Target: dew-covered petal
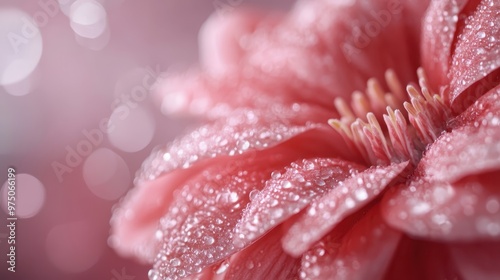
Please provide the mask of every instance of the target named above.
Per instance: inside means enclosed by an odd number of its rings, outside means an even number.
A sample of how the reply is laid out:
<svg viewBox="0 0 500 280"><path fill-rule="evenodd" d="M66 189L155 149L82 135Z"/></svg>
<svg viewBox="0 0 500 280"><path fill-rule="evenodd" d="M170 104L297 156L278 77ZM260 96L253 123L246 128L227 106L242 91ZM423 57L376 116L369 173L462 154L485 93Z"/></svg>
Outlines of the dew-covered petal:
<svg viewBox="0 0 500 280"><path fill-rule="evenodd" d="M253 244L244 250L233 255L228 262L229 266L224 279L232 280L274 279L279 280L294 279L297 277L301 262L300 258L294 258L285 253L281 246L280 240L282 236L280 228L270 232Z"/></svg>
<svg viewBox="0 0 500 280"><path fill-rule="evenodd" d="M500 179L500 173L497 171L473 176L469 176L453 183L435 181L418 174L407 184L391 189L384 197L382 201L384 217L389 224L411 235L436 240L461 240L500 239L500 192L498 188L498 183Z"/></svg>
<svg viewBox="0 0 500 280"><path fill-rule="evenodd" d="M211 165L195 176L174 194L174 198L167 213L160 219L160 228L162 243L161 249L156 259L154 270L160 277L169 277L176 279L195 273L201 272L203 268L216 263L226 258L241 248L236 248L233 244L234 228L237 222L241 218L242 212L250 200L249 196L252 191L262 189L274 170L280 170L293 161L297 160L299 154L292 152L293 146L282 145L271 149L263 153L244 154L226 161L222 164ZM307 152L303 151L300 156L312 156Z"/></svg>
<svg viewBox="0 0 500 280"><path fill-rule="evenodd" d="M500 66L500 25L499 21L500 17L500 4L495 0L482 0L475 8L474 12L465 20L464 26L456 40L456 47L453 55L449 73L450 83L449 90L445 91L445 96L452 104L453 110L460 112L475 101L478 97L484 94L490 89L496 87L500 82L500 73L498 70Z"/></svg>
<svg viewBox="0 0 500 280"><path fill-rule="evenodd" d="M237 225L234 244L247 244L262 236L265 233L290 217L298 213L304 208L313 200L320 197L356 172L363 170L365 167L339 159L319 158L313 159L306 159L295 162L286 168L284 173L274 172L262 191L251 193L251 202L244 212L241 220Z"/></svg>
<svg viewBox="0 0 500 280"><path fill-rule="evenodd" d="M373 167L357 174L340 183L332 190L319 199L313 202L290 228L282 240L284 250L292 255L297 256L309 249L312 244L319 240L343 220L343 219L361 209L378 196L385 188L388 185L403 172L408 165L408 162L404 162L381 167Z"/></svg>
<svg viewBox="0 0 500 280"><path fill-rule="evenodd" d="M302 260L302 267L300 273L300 279L382 279L387 268L390 263L402 235L399 231L394 230L387 226L383 220L380 213L379 207L375 206L350 229L345 235L340 238L335 234L331 234L324 237L303 255Z"/></svg>
<svg viewBox="0 0 500 280"><path fill-rule="evenodd" d="M454 40L460 13L468 1L464 0L444 1L436 0L431 2L423 20L422 31L421 53L423 58L422 63L428 74L428 78L431 88L437 91L443 86L448 84L448 80L447 76L449 69L449 65L451 61L452 47Z"/></svg>
<svg viewBox="0 0 500 280"><path fill-rule="evenodd" d="M426 175L434 180L452 182L466 176L500 169L500 86L489 92L478 100L457 118L452 123L452 131L444 134L431 145L421 161L422 168L424 168Z"/></svg>
<svg viewBox="0 0 500 280"><path fill-rule="evenodd" d="M464 279L471 279L494 280L500 278L500 242L486 242L482 243L460 244L448 245L451 257L463 278Z"/></svg>
<svg viewBox="0 0 500 280"><path fill-rule="evenodd" d="M160 218L167 210L173 198L173 192L184 182L191 176L197 173L191 170L178 170L169 174L154 181L138 183L113 209L113 214L110 222L111 226L110 245L120 254L124 256L134 256L145 262L153 262L156 252L157 241L155 235Z"/></svg>
<svg viewBox="0 0 500 280"><path fill-rule="evenodd" d="M313 141L315 145L303 145L305 149L323 149L325 153L335 152L339 155L349 159L349 155L346 151L346 147L338 134L333 131L326 123L329 116L326 111L316 107L296 104L289 106L283 106L276 104L269 110L257 110L241 109L234 112L228 117L219 119L213 123L205 125L164 147L156 149L143 164L142 168L139 173L139 180L153 180L161 175L178 168L188 168L204 160L224 156L231 156L256 151L262 151L301 135Z"/></svg>

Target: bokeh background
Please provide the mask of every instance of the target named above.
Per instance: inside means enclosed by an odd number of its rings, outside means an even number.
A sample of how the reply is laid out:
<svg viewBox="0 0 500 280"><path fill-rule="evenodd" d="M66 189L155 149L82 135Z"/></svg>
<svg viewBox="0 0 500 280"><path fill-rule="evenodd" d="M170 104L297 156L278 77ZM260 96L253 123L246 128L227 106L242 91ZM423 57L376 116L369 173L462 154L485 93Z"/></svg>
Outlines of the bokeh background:
<svg viewBox="0 0 500 280"><path fill-rule="evenodd" d="M195 120L163 115L149 95L149 89L160 73L184 71L197 64L198 56L197 35L202 23L213 13L223 14L222 8L234 9L249 6L280 10L288 9L294 1L280 0L39 0L0 0L0 208L0 279L102 279L121 280L146 279L149 267L118 256L108 245L109 223L112 206L131 188L135 172L154 146L167 143L193 125ZM7 271L8 236L6 204L7 198L6 180L8 167L15 167L17 176L16 225L16 273ZM109 120L115 127L108 132L102 124Z"/></svg>

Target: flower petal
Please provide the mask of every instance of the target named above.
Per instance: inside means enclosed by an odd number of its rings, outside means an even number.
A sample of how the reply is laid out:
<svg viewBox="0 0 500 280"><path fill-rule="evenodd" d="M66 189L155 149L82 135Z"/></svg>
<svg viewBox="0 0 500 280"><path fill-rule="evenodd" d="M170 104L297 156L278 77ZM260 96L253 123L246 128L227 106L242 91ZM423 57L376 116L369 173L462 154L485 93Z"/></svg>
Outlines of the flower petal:
<svg viewBox="0 0 500 280"><path fill-rule="evenodd" d="M399 175L403 172L408 165L408 161L383 167L373 167L357 174L344 181L339 184L332 190L318 200L314 201L302 216L299 217L297 222L293 224L282 240L284 250L292 255L297 256L305 252L313 244L320 239L342 221L343 219L362 208L378 196L385 188L389 184Z"/></svg>
<svg viewBox="0 0 500 280"><path fill-rule="evenodd" d="M471 104L479 97L500 83L500 45L497 40L500 40L500 24L498 24L500 17L500 5L494 0L482 0L477 6L473 14L467 18L465 25L459 37L457 38L455 51L453 55L449 75L451 79L450 83L450 87L446 97L453 105L453 109L457 112L461 112Z"/></svg>
<svg viewBox="0 0 500 280"><path fill-rule="evenodd" d="M158 227L159 219L167 210L173 198L173 192L191 176L197 172L190 170L178 170L155 181L138 183L114 208L112 217L110 222L111 228L110 244L118 253L124 256L135 256L145 262L152 263L156 254L156 249L157 241L155 237L155 233Z"/></svg>
<svg viewBox="0 0 500 280"><path fill-rule="evenodd" d="M384 217L389 224L411 235L436 240L472 240L491 239L496 240L500 239L500 193L498 189L498 182L500 178L500 172L486 173L479 176L469 176L454 183L449 183L434 181L418 173L408 184L391 189L384 197L382 202Z"/></svg>
<svg viewBox="0 0 500 280"><path fill-rule="evenodd" d="M436 0L431 2L423 21L422 32L421 52L423 58L422 62L424 67L428 72L428 80L431 87L437 91L443 86L448 85L448 80L447 76L451 59L452 49L458 22L458 16L469 0L464 0L444 1Z"/></svg>
<svg viewBox="0 0 500 280"><path fill-rule="evenodd" d="M365 167L352 163L337 159L319 158L308 160L305 159L291 164L286 170L284 174L278 172L274 172L271 179L267 182L263 190L257 193L245 211L241 220L237 225L234 244L248 244L260 237L269 230L299 212L309 204L312 200L330 190L355 172L365 169Z"/></svg>
<svg viewBox="0 0 500 280"><path fill-rule="evenodd" d="M337 238L336 234L326 236L319 242L305 253L302 259L302 266L300 274L301 279L382 279L387 268L390 263L402 235L400 232L392 229L385 224L380 213L379 207L375 206L363 217L341 238Z"/></svg>
<svg viewBox="0 0 500 280"><path fill-rule="evenodd" d="M407 236L403 236L394 255L393 259L384 278L388 280L397 280L401 279L410 280L419 280L423 279L432 280L455 279L463 279L452 261L446 244L433 242L429 242L424 240L413 239Z"/></svg>
<svg viewBox="0 0 500 280"><path fill-rule="evenodd" d="M200 272L205 267L215 263L225 258L235 251L232 241L233 234L232 229L241 215L242 210L249 200L248 195L254 189L261 189L272 170L281 168L287 162L281 157L276 157L271 154L267 156L253 157L244 156L246 158L222 164L211 166L193 178L177 192L168 212L162 218L160 222L163 243L154 268L161 277L167 276L177 279L191 274Z"/></svg>
<svg viewBox="0 0 500 280"><path fill-rule="evenodd" d="M288 145L280 145L260 153L247 153L234 157L230 160L222 160L205 168L174 194L174 198L169 210L160 221L163 243L154 268L157 274L161 277L167 275L174 278L179 278L195 273L199 273L204 268L225 259L231 254L240 249L233 245L234 228L241 217L244 207L248 204L250 192L254 190L258 191L262 189L274 170L280 170L299 157L314 157L316 154L301 149L297 151L293 141Z"/></svg>
<svg viewBox="0 0 500 280"><path fill-rule="evenodd" d="M450 254L456 266L464 279L475 279L490 280L498 279L500 275L500 268L499 264L500 256L500 242L487 242L483 243L461 244L449 245Z"/></svg>
<svg viewBox="0 0 500 280"><path fill-rule="evenodd" d="M257 279L274 279L279 280L294 279L297 277L300 266L300 259L294 258L285 253L282 249L280 239L282 235L279 228L270 232L251 246L232 256L229 262L229 267L224 279L250 280Z"/></svg>
<svg viewBox="0 0 500 280"><path fill-rule="evenodd" d="M236 9L226 13L222 16L218 13L214 13L202 26L199 37L200 41L200 58L202 66L210 72L220 76L236 70L240 65L242 59L245 55L245 51L242 47L242 43L246 37L255 32L257 28L273 28L278 21L278 15L270 15L266 13L248 9Z"/></svg>
<svg viewBox="0 0 500 280"><path fill-rule="evenodd" d="M304 102L330 108L333 98L340 96L348 98L354 90L365 90L367 79L376 78L383 81L387 69L392 68L398 75L403 84L416 80L415 70L420 64L419 56L413 52L420 36L416 23L420 20L429 1L418 1L377 0L354 4L336 1L300 1L286 17L259 16L264 19L256 24L256 13L236 12L221 20L211 19L206 26L206 32L202 33L202 58L208 73L195 74L193 78L168 79L160 84L157 92L164 105L164 112L186 112L207 115L212 119L240 106L252 107L267 106L272 102ZM239 29L230 23L243 23ZM213 74L223 71L224 75Z"/></svg>
<svg viewBox="0 0 500 280"><path fill-rule="evenodd" d="M449 182L453 182L461 178L466 176L500 169L500 85L486 94L457 118L453 122L452 126L453 130L437 139L435 143L431 145L421 161L421 165L425 168L425 173L434 180Z"/></svg>
<svg viewBox="0 0 500 280"><path fill-rule="evenodd" d="M178 168L189 168L197 163L217 157L230 156L256 151L264 150L289 140L294 137L312 132L307 137L314 137L315 145L303 145L303 149L321 149L328 154L333 154L351 159L345 145L338 134L326 124L329 114L319 108L306 105L298 105L284 106L275 104L271 110L256 110L240 109L226 118L220 119L214 123L203 126L187 135L160 149L155 150L144 163L139 173L139 180L153 180L161 175Z"/></svg>

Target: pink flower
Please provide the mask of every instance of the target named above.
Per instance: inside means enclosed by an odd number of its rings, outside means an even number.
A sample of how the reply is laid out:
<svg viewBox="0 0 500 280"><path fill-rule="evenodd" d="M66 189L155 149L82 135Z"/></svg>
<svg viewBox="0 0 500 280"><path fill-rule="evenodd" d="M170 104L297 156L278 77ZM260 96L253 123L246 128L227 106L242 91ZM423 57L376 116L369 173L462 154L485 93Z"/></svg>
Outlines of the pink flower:
<svg viewBox="0 0 500 280"><path fill-rule="evenodd" d="M238 11L222 17L213 16L204 26L201 35L201 70L171 78L163 84L158 94L165 112L200 114L207 119L207 124L153 153L145 162L133 189L116 208L112 221L112 243L119 253L155 263L149 279L295 279L495 279L500 277L500 172L500 43L500 4L494 0L472 1L402 1L305 1L299 1L289 14L260 14L254 10Z"/></svg>

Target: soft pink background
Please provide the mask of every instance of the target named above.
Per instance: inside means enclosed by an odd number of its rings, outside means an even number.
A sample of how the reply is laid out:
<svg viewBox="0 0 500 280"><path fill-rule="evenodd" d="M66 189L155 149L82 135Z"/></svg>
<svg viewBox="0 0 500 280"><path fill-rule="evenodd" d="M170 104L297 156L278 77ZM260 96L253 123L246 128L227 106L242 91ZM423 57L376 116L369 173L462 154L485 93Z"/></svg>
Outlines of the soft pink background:
<svg viewBox="0 0 500 280"><path fill-rule="evenodd" d="M43 52L36 69L28 78L33 86L25 96L15 96L0 85L0 188L7 179L7 167L15 167L18 174L26 173L38 179L43 186L44 196L18 181L17 210L30 209L37 203L43 205L34 217L18 219L16 231L16 273L7 272L6 213L0 210L0 279L146 279L148 267L119 256L107 246L111 208L119 199L112 198L131 188L133 175L154 146L168 142L192 125L192 120L173 118L161 115L159 107L148 99L139 103L141 110L155 120L147 124L155 129L151 140L138 151L130 152L122 151L106 138L91 150L108 149L124 160L109 181L114 189L109 190L110 198L104 199L107 190L96 189L101 195L95 195L87 183L93 174L105 174L111 169L104 160L99 166L89 167L94 172L85 179L83 169L85 158L59 181L51 165L54 161L65 164L66 146L74 148L87 138L81 132L99 128L99 121L112 115L111 103L120 95L129 92L134 85L140 84L141 72L132 72L139 67L176 71L188 69L198 60L197 38L198 30L206 18L215 11L214 1L176 0L100 0L106 11L110 40L102 50L94 51L78 43L68 17L60 11L40 28L43 44ZM31 15L43 10L36 0L0 0L0 12L15 8ZM248 5L284 10L292 4L285 0L219 0L222 4L239 3L238 7ZM0 59L13 50L0 48ZM5 193L0 193L0 206L5 207ZM125 121L134 123L134 112ZM131 278L117 278L123 271ZM143 137L129 132L126 137ZM0 40L7 40L5 29ZM57 0L44 0L41 2L53 2ZM62 4L72 0L62 0ZM127 183L122 184L124 177Z"/></svg>

